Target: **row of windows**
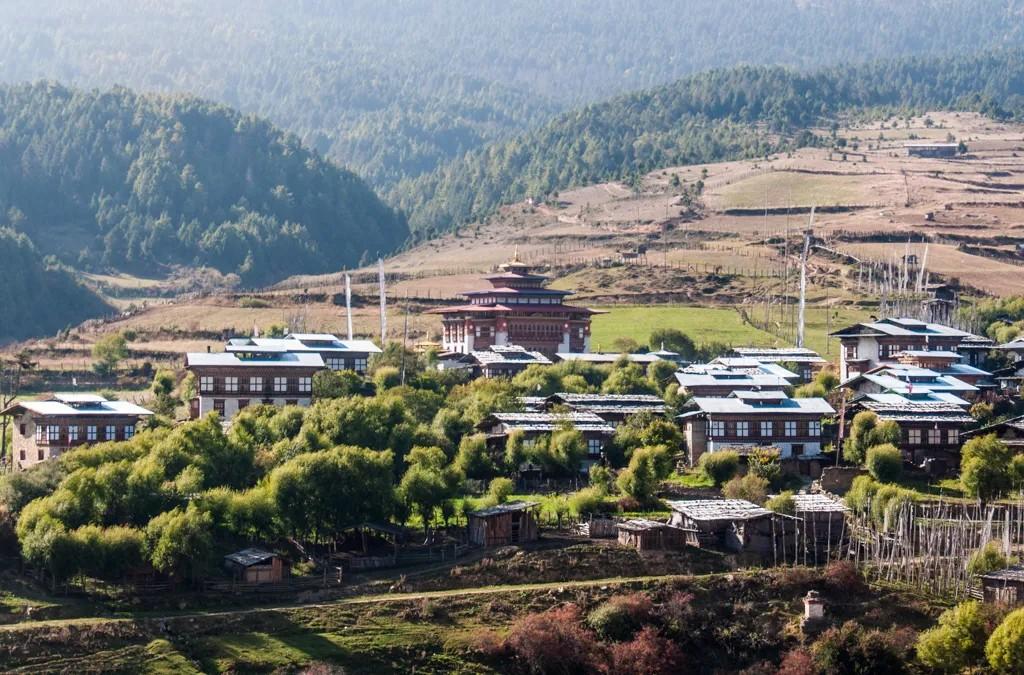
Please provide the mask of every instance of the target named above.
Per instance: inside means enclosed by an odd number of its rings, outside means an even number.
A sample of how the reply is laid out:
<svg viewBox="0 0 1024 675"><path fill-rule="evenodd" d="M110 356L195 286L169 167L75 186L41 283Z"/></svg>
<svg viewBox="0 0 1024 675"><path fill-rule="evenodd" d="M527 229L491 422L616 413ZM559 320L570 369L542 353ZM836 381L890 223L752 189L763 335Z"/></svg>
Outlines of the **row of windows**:
<svg viewBox="0 0 1024 675"><path fill-rule="evenodd" d="M59 442L63 436L70 442L77 442L81 440L89 442L100 440L112 441L118 439L117 425L106 425L102 426L92 425L70 425L65 428L59 425L36 425L35 430L35 441L53 443ZM131 439L135 433L135 425L124 425L122 437L125 440ZM24 435L24 428L21 433Z"/></svg>
<svg viewBox="0 0 1024 675"><path fill-rule="evenodd" d="M222 380L222 391L229 393L240 393L242 384L246 385L245 391L253 393L264 393L264 378L259 376L247 377L247 382L237 376L230 376L222 378L216 378L212 376L200 376L200 393L212 393L217 391L217 379ZM291 382L297 382L298 392L307 393L312 392L312 377L293 378L281 377L270 378L272 383L272 390L277 393L287 393Z"/></svg>
<svg viewBox="0 0 1024 675"><path fill-rule="evenodd" d="M223 417L225 414L225 399L213 399L213 410ZM247 407L250 403L250 399L237 399L237 405L239 411ZM285 405L298 405L298 400L285 400ZM263 399L261 403L268 404L273 404L273 400L269 399Z"/></svg>
<svg viewBox="0 0 1024 675"><path fill-rule="evenodd" d="M328 356L325 361L327 368L334 371L345 370L347 366L345 358ZM367 358L357 358L351 359L352 370L358 373L364 373L367 368Z"/></svg>
<svg viewBox="0 0 1024 675"><path fill-rule="evenodd" d="M929 428L927 431L927 444L936 445L942 444L942 429ZM922 429L907 429L907 443L913 445L921 445L923 436ZM946 435L947 443L951 445L955 445L959 443L959 430L955 429L948 429Z"/></svg>
<svg viewBox="0 0 1024 675"><path fill-rule="evenodd" d="M516 296L484 296L482 297L475 297L471 300L471 304L475 304L486 305L494 303L505 304L528 304L559 305L563 303L560 297L538 297Z"/></svg>
<svg viewBox="0 0 1024 675"><path fill-rule="evenodd" d="M720 420L711 420L709 430L709 437L723 437L727 436L740 438L752 436L752 431L757 430L761 438L771 438L776 436L778 425L773 421L762 421L757 424L746 421L727 422ZM783 437L794 437L801 435L816 437L821 435L821 422L817 420L811 420L806 423L806 434L799 434L801 424L793 420L782 421L781 429Z"/></svg>

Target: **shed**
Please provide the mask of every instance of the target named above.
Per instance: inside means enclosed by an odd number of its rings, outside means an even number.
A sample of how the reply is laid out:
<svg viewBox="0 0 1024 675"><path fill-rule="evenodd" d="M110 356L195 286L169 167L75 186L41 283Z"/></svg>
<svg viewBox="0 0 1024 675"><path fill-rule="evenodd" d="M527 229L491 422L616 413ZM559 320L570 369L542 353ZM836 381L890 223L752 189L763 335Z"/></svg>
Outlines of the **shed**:
<svg viewBox="0 0 1024 675"><path fill-rule="evenodd" d="M745 548L744 532L748 523L771 518L772 512L749 501L738 499L708 499L704 500L688 500L668 502L672 512L671 525L697 530L696 536L699 546L721 545L730 550L739 551Z"/></svg>
<svg viewBox="0 0 1024 675"><path fill-rule="evenodd" d="M688 544L698 546L697 529L688 529L661 522L644 519L632 519L617 524L618 540L620 544L634 548L641 552L656 550L678 550Z"/></svg>
<svg viewBox="0 0 1024 675"><path fill-rule="evenodd" d="M842 502L820 493L794 494L795 515L800 521L800 530L804 545L807 560L813 558L814 562L825 561L832 551L840 549L846 533L845 520L848 509Z"/></svg>
<svg viewBox="0 0 1024 675"><path fill-rule="evenodd" d="M248 548L225 556L224 561L225 568L236 578L247 583L270 583L283 581L284 573L284 563L277 554L258 548Z"/></svg>
<svg viewBox="0 0 1024 675"><path fill-rule="evenodd" d="M1014 565L1004 569L980 575L981 599L987 602L1015 605L1024 603L1024 565Z"/></svg>
<svg viewBox="0 0 1024 675"><path fill-rule="evenodd" d="M535 512L539 505L535 502L514 501L469 513L469 543L486 547L507 545L538 540L539 530Z"/></svg>

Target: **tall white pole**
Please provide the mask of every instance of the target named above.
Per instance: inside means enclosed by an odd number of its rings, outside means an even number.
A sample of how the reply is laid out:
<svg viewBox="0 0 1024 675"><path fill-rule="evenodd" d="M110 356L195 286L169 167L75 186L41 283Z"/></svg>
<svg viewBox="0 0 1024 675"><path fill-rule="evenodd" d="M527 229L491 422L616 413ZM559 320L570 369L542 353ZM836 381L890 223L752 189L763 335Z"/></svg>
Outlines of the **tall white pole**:
<svg viewBox="0 0 1024 675"><path fill-rule="evenodd" d="M813 226L815 211L815 207L812 206L810 217L809 227L804 234L804 243L801 262L800 289L798 311L797 342L797 347L800 348L804 347L805 335L805 320L806 298L807 274L807 265L809 254L810 239Z"/></svg>
<svg viewBox="0 0 1024 675"><path fill-rule="evenodd" d="M353 323L351 303L351 277L347 272L345 275L345 295L347 324L347 330L348 340L353 340Z"/></svg>
<svg viewBox="0 0 1024 675"><path fill-rule="evenodd" d="M379 258L379 285L380 307L380 324L381 346L384 347L386 340L387 329L386 306L385 274L384 271L383 260Z"/></svg>

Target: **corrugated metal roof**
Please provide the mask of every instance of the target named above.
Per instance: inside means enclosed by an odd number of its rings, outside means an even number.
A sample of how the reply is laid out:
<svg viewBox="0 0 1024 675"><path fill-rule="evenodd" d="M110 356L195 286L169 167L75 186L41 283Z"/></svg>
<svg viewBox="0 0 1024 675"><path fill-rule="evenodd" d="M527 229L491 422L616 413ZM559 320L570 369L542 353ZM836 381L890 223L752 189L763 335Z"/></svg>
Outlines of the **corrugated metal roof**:
<svg viewBox="0 0 1024 675"><path fill-rule="evenodd" d="M999 570L980 575L984 580L1001 581L1007 581L1024 582L1024 565L1015 565Z"/></svg>
<svg viewBox="0 0 1024 675"><path fill-rule="evenodd" d="M554 356L561 361L578 361L594 363L613 363L625 356L629 362L638 363L651 363L660 360L666 360L654 353L636 354L606 353L558 353Z"/></svg>
<svg viewBox="0 0 1024 675"><path fill-rule="evenodd" d="M947 403L915 401L900 397L904 399L897 402L882 402L865 399L859 402L859 406L876 413L881 420L932 422L954 422L969 423L975 420L959 406Z"/></svg>
<svg viewBox="0 0 1024 675"><path fill-rule="evenodd" d="M879 321L859 323L845 329L831 333L832 336L853 336L862 334L871 335L901 336L962 337L974 337L969 333L942 324L928 323L915 319L903 318L887 318Z"/></svg>
<svg viewBox="0 0 1024 675"><path fill-rule="evenodd" d="M669 508L695 521L734 520L747 520L769 516L772 512L749 501L738 499L709 499L707 500L690 500L668 501Z"/></svg>
<svg viewBox="0 0 1024 675"><path fill-rule="evenodd" d="M19 408L41 416L117 416L138 417L153 416L153 412L135 404L124 401L108 401L104 399L95 402L91 397L88 402L78 403L72 405L59 400L25 401L16 402L7 409L1 412L8 414L15 414Z"/></svg>
<svg viewBox="0 0 1024 675"><path fill-rule="evenodd" d="M324 368L324 360L318 352L287 352L263 357L241 358L235 353L223 352L219 353L191 352L186 355L186 367L193 366L222 366L259 368L272 367L301 367Z"/></svg>
<svg viewBox="0 0 1024 675"><path fill-rule="evenodd" d="M842 502L820 493L799 493L792 495L796 508L797 512L805 511L810 512L844 512L849 510Z"/></svg>
<svg viewBox="0 0 1024 675"><path fill-rule="evenodd" d="M500 365L507 364L511 365L532 364L551 365L551 361L548 357L538 351L530 351L521 346L513 345L496 346L484 351L471 351L470 356L481 365Z"/></svg>
<svg viewBox="0 0 1024 675"><path fill-rule="evenodd" d="M539 502L519 501L511 501L475 511L470 513L471 516L478 517L486 517L506 513L522 512L531 508L538 506Z"/></svg>
<svg viewBox="0 0 1024 675"><path fill-rule="evenodd" d="M830 404L823 398L806 398L796 399L786 398L778 401L772 400L760 402L753 400L736 397L737 392L727 397L694 397L689 404L697 407L700 412L712 414L752 414L756 415L771 414L805 414L828 415L836 413Z"/></svg>
<svg viewBox="0 0 1024 675"><path fill-rule="evenodd" d="M358 353L381 353L381 349L376 344L369 340L343 340L331 334L290 334L282 338L236 338L229 340L226 349L230 351L244 351L248 347L254 347L261 350L280 352L326 352L342 354L351 352Z"/></svg>
<svg viewBox="0 0 1024 675"><path fill-rule="evenodd" d="M828 362L816 352L806 348L773 348L741 347L731 350L740 357L752 358L765 363L769 362L776 363L782 362L805 363L812 363L819 364Z"/></svg>
<svg viewBox="0 0 1024 675"><path fill-rule="evenodd" d="M261 564L276 557L276 554L257 548L249 548L230 554L224 556L225 560L230 561L244 567L249 567L254 565Z"/></svg>

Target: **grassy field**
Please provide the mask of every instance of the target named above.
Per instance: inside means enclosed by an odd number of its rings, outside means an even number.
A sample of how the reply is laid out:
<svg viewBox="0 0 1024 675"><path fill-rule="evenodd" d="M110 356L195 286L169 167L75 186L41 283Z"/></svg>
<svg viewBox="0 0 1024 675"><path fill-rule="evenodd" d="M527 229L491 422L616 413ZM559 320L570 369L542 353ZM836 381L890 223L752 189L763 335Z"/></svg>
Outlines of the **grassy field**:
<svg viewBox="0 0 1024 675"><path fill-rule="evenodd" d="M723 187L710 196L708 200L718 208L763 208L767 193L769 207L824 205L841 205L874 203L878 201L874 188L887 179L881 177L850 175L816 175L783 171L774 171L748 177Z"/></svg>
<svg viewBox="0 0 1024 675"><path fill-rule="evenodd" d="M778 340L774 336L744 323L739 314L734 309L668 305L653 306L630 306L605 308L609 313L597 316L593 319L591 344L594 351L614 351L612 344L617 338L631 338L641 344L646 344L652 331L664 328L676 328L690 336L697 344L714 341L737 345L772 345Z"/></svg>

